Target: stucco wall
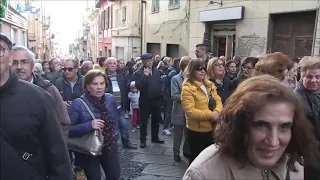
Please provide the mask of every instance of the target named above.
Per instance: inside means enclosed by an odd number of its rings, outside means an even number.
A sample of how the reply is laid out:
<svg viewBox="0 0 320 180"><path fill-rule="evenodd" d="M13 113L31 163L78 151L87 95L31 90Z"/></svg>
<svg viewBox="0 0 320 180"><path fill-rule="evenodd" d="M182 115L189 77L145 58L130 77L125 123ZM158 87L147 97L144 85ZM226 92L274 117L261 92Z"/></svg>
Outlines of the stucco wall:
<svg viewBox="0 0 320 180"><path fill-rule="evenodd" d="M117 56L116 47L123 47L124 49L124 53L123 57L126 62L132 58L139 57L140 55L140 38L134 37L113 37L112 40L112 56L116 57L117 58L121 58ZM132 48L136 47L135 48L135 49Z"/></svg>
<svg viewBox="0 0 320 180"><path fill-rule="evenodd" d="M173 9L169 9L169 0L160 0L160 7L159 12L151 12L152 0L147 0L145 10L146 10L144 18L144 43L143 51L145 52L147 43L161 43L161 56L165 56L167 49L167 44L180 44L179 53L180 56L187 55L188 53L189 36L188 15L187 17L188 9L188 0L180 0L180 7Z"/></svg>
<svg viewBox="0 0 320 180"><path fill-rule="evenodd" d="M241 56L256 56L261 54L265 54L267 50L267 41L268 29L269 15L279 13L312 10L316 9L319 5L319 2L315 0L266 0L262 1L242 0L232 0L230 1L223 1L223 5L221 6L218 4L212 5L208 5L208 1L191 1L190 29L189 44L189 52L190 56L194 57L194 53L195 45L203 42L203 35L205 31L205 23L199 22L199 12L204 10L208 10L222 8L240 6L245 6L244 15L244 19L236 21L236 41L235 54ZM317 38L319 38L317 42L319 47L320 32L318 32ZM320 51L316 47L315 51L319 52Z"/></svg>

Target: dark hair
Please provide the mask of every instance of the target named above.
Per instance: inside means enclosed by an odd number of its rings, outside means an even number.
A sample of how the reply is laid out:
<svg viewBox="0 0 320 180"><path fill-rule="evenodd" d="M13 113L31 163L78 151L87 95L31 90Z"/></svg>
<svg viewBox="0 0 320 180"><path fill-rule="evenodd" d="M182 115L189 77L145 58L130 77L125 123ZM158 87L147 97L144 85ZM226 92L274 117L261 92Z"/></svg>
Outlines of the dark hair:
<svg viewBox="0 0 320 180"><path fill-rule="evenodd" d="M256 63L260 60L258 58L254 57L248 57L242 62L241 66L244 66L246 64L250 64L248 63L252 64L253 67L255 67Z"/></svg>
<svg viewBox="0 0 320 180"><path fill-rule="evenodd" d="M292 62L295 63L299 64L300 60L299 58L295 57L294 57L290 60L294 61Z"/></svg>
<svg viewBox="0 0 320 180"><path fill-rule="evenodd" d="M181 59L179 58L174 58L173 62L173 66L176 68L179 68L179 64Z"/></svg>
<svg viewBox="0 0 320 180"><path fill-rule="evenodd" d="M202 59L198 58L190 60L185 70L184 71L184 75L185 77L184 82L183 84L187 82L193 83L194 80L195 82L195 76L194 78L195 74L194 76L196 69L198 69L200 67L205 67L205 63Z"/></svg>
<svg viewBox="0 0 320 180"><path fill-rule="evenodd" d="M228 68L230 64L235 63L236 65L236 62L232 60L230 60L226 62L225 67Z"/></svg>
<svg viewBox="0 0 320 180"><path fill-rule="evenodd" d="M101 66L99 67L103 67L103 63L106 61L106 57L99 57L98 62L98 64Z"/></svg>
<svg viewBox="0 0 320 180"><path fill-rule="evenodd" d="M102 76L103 77L105 81L106 88L106 90L109 85L109 82L107 76L102 70L96 69L91 69L93 70L89 70L86 74L84 78L83 88L85 93L88 93L88 91L86 87L88 85L92 83L96 77Z"/></svg>
<svg viewBox="0 0 320 180"><path fill-rule="evenodd" d="M188 64L191 60L191 57L187 56L183 56L180 61L179 66L182 71L184 71Z"/></svg>
<svg viewBox="0 0 320 180"><path fill-rule="evenodd" d="M201 47L201 48L205 47L206 49L207 45L203 44L197 44L196 47Z"/></svg>
<svg viewBox="0 0 320 180"><path fill-rule="evenodd" d="M319 156L320 158L319 152L317 147L318 143L309 127L311 127L306 117L304 105L302 103L292 90L275 78L269 75L262 75L250 78L241 83L236 90L228 99L221 114L222 122L218 125L219 129L215 134L215 140L218 146L220 146L218 152L233 158L240 162L244 162L248 161L246 135L248 135L249 124L252 120L255 113L260 110L269 102L286 102L292 105L294 109L293 123L291 129L291 139L284 153L288 156L287 166L292 171L297 171L297 170L294 164L297 162L302 165L309 163L316 166L320 163Z"/></svg>
<svg viewBox="0 0 320 180"><path fill-rule="evenodd" d="M44 66L47 62L49 65L49 61L44 60L44 61L41 62L42 67L44 67Z"/></svg>

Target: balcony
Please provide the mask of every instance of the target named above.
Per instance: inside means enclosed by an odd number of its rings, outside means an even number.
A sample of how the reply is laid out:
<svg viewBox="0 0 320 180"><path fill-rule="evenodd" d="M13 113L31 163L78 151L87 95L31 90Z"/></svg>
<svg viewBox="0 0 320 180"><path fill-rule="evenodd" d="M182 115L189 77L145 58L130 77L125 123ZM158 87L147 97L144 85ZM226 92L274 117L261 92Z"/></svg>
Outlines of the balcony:
<svg viewBox="0 0 320 180"><path fill-rule="evenodd" d="M50 28L51 22L51 17L49 16L47 17L45 17L43 21L43 26L44 30L48 30Z"/></svg>
<svg viewBox="0 0 320 180"><path fill-rule="evenodd" d="M95 6L96 8L100 8L101 6L106 0L95 0Z"/></svg>

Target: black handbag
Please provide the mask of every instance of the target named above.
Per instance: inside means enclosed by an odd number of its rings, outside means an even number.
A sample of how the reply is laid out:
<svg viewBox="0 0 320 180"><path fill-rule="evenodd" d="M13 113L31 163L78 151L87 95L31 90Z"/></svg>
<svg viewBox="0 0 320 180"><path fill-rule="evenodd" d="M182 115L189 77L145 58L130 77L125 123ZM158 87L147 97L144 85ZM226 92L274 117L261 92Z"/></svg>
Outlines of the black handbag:
<svg viewBox="0 0 320 180"><path fill-rule="evenodd" d="M13 141L11 141L7 134L6 134L2 128L0 128L1 130L1 155L2 153L1 160L1 180L45 180L48 178L45 176L30 164L28 161L29 158L32 158L32 154L31 154L27 152L23 152L21 148L17 148L20 146L16 146Z"/></svg>

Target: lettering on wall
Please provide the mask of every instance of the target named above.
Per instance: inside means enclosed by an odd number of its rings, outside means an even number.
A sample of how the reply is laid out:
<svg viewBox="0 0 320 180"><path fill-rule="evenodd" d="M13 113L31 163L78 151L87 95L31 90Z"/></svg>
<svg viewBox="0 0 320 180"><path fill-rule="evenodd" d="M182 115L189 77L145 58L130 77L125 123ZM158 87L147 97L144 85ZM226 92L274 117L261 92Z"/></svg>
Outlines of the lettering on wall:
<svg viewBox="0 0 320 180"><path fill-rule="evenodd" d="M238 53L236 53L240 56L253 56L262 55L266 53L267 38L264 38L259 36L254 33L250 35L245 35L238 37L237 38L237 45Z"/></svg>

